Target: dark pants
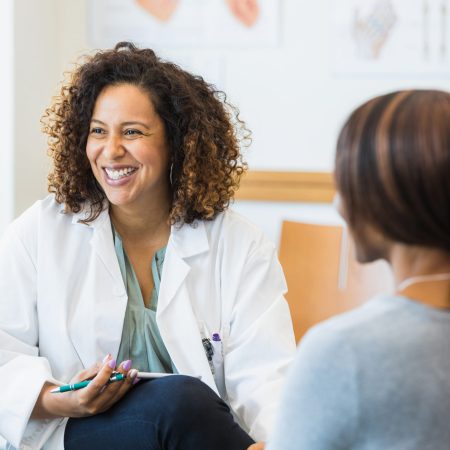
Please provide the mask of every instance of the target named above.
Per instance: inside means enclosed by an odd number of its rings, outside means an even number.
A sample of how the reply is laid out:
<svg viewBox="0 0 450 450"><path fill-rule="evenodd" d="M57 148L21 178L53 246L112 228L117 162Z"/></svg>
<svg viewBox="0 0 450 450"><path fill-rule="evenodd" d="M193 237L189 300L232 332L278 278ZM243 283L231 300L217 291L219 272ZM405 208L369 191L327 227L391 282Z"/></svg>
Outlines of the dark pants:
<svg viewBox="0 0 450 450"><path fill-rule="evenodd" d="M244 450L254 442L234 420L227 405L205 384L195 378L184 376L175 376L140 382L109 410L101 414L84 418L71 418L67 423L64 440L65 450L97 450L101 449L122 450Z"/></svg>

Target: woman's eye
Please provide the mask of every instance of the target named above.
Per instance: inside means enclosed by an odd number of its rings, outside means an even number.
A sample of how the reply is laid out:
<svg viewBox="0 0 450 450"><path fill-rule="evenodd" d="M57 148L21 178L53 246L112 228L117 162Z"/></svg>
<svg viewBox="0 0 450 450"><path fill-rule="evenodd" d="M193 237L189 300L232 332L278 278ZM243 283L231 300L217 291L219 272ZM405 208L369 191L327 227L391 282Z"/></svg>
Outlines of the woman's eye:
<svg viewBox="0 0 450 450"><path fill-rule="evenodd" d="M98 127L95 127L91 129L90 133L93 134L102 134L103 132L103 130L102 129Z"/></svg>
<svg viewBox="0 0 450 450"><path fill-rule="evenodd" d="M128 129L126 130L125 130L124 134L128 136L136 135L140 135L144 134L140 131L136 129Z"/></svg>

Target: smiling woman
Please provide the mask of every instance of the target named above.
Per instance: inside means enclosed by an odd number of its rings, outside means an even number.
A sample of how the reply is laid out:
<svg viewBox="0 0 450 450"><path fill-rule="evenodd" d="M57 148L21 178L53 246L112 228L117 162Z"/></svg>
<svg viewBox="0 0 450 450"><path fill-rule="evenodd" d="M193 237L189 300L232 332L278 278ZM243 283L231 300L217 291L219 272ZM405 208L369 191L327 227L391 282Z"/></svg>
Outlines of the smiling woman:
<svg viewBox="0 0 450 450"><path fill-rule="evenodd" d="M49 177L50 196L32 206L9 227L0 244L0 379L8 381L0 393L0 431L14 447L78 450L122 448L246 450L256 440L264 440L270 431L285 372L296 347L288 308L283 295L287 288L274 246L260 231L237 214L227 210L246 168L239 148L248 138L249 132L225 98L204 80L158 58L151 49L140 49L126 42L90 57L75 71L43 118L54 166ZM58 384L71 384L92 379L84 389L55 394L51 392ZM178 374L143 382L136 379L138 371ZM109 383L114 371L123 374L123 382Z"/></svg>

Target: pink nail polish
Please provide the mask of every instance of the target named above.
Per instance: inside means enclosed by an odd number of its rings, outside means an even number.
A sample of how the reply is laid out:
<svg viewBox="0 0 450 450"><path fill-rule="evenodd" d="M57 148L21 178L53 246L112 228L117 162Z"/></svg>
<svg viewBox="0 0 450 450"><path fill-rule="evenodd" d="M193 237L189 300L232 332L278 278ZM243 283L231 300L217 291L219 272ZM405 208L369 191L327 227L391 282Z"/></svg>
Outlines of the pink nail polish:
<svg viewBox="0 0 450 450"><path fill-rule="evenodd" d="M132 362L131 360L126 360L126 361L122 363L122 368L126 371L128 371L130 369Z"/></svg>
<svg viewBox="0 0 450 450"><path fill-rule="evenodd" d="M138 373L139 372L135 369L131 369L128 373L127 376L128 377L134 381L134 380L136 377Z"/></svg>
<svg viewBox="0 0 450 450"><path fill-rule="evenodd" d="M109 353L103 358L102 362L104 365L111 356L111 354Z"/></svg>
<svg viewBox="0 0 450 450"><path fill-rule="evenodd" d="M133 380L132 384L135 385L140 381L141 381L141 379L137 377Z"/></svg>
<svg viewBox="0 0 450 450"><path fill-rule="evenodd" d="M108 366L112 369L114 369L116 365L116 361L117 360L113 359L108 363Z"/></svg>

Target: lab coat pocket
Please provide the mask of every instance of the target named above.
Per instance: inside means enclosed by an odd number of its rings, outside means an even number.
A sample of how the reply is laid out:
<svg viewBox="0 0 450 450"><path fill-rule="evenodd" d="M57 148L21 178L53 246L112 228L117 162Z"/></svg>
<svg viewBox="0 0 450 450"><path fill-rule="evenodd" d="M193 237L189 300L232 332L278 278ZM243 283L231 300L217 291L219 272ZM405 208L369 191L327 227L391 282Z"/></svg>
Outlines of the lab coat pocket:
<svg viewBox="0 0 450 450"><path fill-rule="evenodd" d="M219 332L215 332L211 333L205 323L201 323L200 326L202 341L206 356L208 360L216 385L222 398L225 391L224 376L224 369L223 346L222 338Z"/></svg>

